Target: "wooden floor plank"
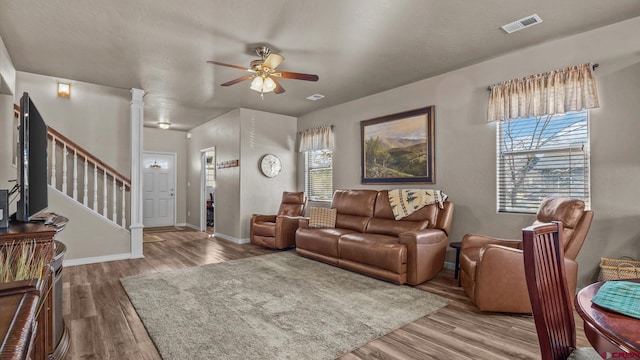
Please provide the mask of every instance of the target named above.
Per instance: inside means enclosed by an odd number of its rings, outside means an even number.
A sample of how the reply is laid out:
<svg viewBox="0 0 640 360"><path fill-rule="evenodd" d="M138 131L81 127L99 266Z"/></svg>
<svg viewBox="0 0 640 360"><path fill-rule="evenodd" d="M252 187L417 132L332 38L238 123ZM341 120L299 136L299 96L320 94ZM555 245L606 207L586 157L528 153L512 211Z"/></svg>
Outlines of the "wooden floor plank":
<svg viewBox="0 0 640 360"><path fill-rule="evenodd" d="M71 347L66 359L108 359L157 360L161 359L119 280L123 277L153 273L274 253L275 251L247 244L240 245L214 238L209 234L188 230L176 231L172 227L169 232L153 232L164 241L143 243L145 258L70 267L63 268L63 315L70 331ZM415 287L451 299L450 305L339 357L340 360L460 359L538 359L539 352L533 317L488 313L482 313L473 305L454 279L450 270L443 270L435 279ZM582 321L577 317L578 346L589 346L582 329Z"/></svg>

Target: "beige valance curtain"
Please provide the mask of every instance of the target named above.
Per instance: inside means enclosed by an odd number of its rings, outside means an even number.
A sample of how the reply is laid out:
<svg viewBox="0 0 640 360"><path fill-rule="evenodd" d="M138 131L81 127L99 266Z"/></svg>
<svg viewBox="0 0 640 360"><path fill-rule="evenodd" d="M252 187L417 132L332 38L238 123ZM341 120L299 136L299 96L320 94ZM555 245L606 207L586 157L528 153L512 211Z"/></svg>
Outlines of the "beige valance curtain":
<svg viewBox="0 0 640 360"><path fill-rule="evenodd" d="M309 129L300 132L300 137L299 152L303 152L313 150L329 149L333 149L334 143L333 129L331 125L325 125L320 127Z"/></svg>
<svg viewBox="0 0 640 360"><path fill-rule="evenodd" d="M593 76L591 64L583 64L545 73L533 75L520 79L510 80L490 87L491 93L489 98L488 115L488 122L501 121L517 118L558 114L574 111L599 107L596 83Z"/></svg>

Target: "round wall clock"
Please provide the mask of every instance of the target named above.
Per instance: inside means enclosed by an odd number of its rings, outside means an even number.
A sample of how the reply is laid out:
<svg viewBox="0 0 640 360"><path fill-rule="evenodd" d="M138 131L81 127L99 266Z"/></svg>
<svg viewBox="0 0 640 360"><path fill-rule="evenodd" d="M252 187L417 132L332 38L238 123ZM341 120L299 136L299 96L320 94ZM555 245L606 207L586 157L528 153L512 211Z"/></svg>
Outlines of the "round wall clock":
<svg viewBox="0 0 640 360"><path fill-rule="evenodd" d="M270 178L277 176L281 172L282 166L280 159L276 155L272 154L265 154L260 161L260 169L264 175Z"/></svg>

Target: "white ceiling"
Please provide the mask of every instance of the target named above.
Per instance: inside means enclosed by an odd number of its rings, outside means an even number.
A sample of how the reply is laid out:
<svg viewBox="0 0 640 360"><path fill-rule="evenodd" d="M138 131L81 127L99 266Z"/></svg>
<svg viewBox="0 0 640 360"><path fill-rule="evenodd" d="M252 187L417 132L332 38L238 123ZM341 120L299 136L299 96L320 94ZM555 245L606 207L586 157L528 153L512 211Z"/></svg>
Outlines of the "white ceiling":
<svg viewBox="0 0 640 360"><path fill-rule="evenodd" d="M122 88L140 88L145 90L145 126L155 126L159 120L170 120L173 129L188 130L234 108L242 107L296 116L417 81L537 43L578 33L640 15L640 0L539 0L535 1L513 0L259 0L63 0L0 0L0 33L17 70ZM240 70L210 65L205 62L211 60L246 66L257 57L252 49L258 44L269 44L286 59L278 70L318 74L319 82L283 79L284 95L266 94L264 100L244 82L227 88L218 85L246 74ZM543 19L542 24L508 35L499 26L535 13ZM313 102L304 98L315 93L324 94L326 98Z"/></svg>

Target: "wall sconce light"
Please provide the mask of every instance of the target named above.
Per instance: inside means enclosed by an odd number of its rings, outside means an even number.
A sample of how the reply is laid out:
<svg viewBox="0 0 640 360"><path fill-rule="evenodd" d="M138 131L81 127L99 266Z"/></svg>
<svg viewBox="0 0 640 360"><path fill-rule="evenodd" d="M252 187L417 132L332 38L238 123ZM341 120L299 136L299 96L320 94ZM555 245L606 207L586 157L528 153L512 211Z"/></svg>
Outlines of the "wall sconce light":
<svg viewBox="0 0 640 360"><path fill-rule="evenodd" d="M166 121L162 121L158 122L158 127L161 129L165 130L170 128L170 123Z"/></svg>
<svg viewBox="0 0 640 360"><path fill-rule="evenodd" d="M57 95L60 97L70 98L71 86L70 84L62 83L58 83L57 90Z"/></svg>

